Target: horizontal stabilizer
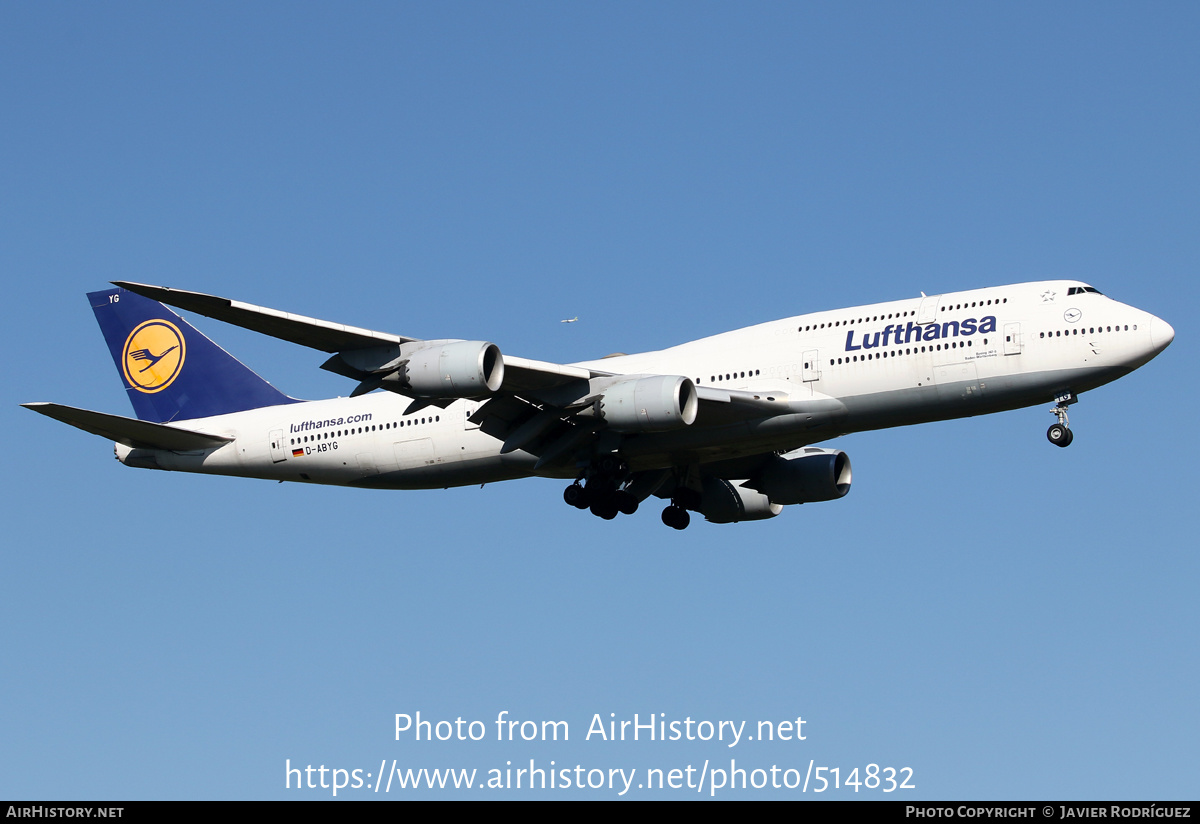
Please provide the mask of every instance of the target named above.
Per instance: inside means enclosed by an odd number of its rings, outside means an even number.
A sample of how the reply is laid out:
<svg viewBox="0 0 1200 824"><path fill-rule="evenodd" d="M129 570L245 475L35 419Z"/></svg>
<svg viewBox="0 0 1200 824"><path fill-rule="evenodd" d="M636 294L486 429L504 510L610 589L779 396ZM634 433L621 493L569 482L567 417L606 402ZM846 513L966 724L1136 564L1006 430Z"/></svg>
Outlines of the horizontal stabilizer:
<svg viewBox="0 0 1200 824"><path fill-rule="evenodd" d="M145 421L57 404L41 402L21 404L26 408L68 424L82 430L123 444L133 448L156 449L175 451L193 451L211 449L232 441L232 437L211 435Z"/></svg>

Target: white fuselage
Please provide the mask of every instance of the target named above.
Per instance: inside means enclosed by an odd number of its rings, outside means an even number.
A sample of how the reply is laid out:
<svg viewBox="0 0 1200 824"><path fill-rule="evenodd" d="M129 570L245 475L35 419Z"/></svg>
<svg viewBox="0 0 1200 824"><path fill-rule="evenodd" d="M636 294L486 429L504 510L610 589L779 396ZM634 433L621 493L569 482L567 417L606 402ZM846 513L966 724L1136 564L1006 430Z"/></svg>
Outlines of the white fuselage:
<svg viewBox="0 0 1200 824"><path fill-rule="evenodd" d="M1053 401L1058 395L1087 391L1128 373L1158 354L1174 337L1170 325L1148 313L1110 299L1076 281L1047 281L922 297L804 315L732 331L655 352L619 356L578 364L600 372L635 375L681 375L710 390L744 390L777 400L778 412L726 422L703 406L694 424L671 431L624 436L619 449L633 470L706 463L795 448L850 432L975 415ZM399 488L449 487L538 475L574 477L574 468L549 467L533 472L539 457L520 450L501 455L501 442L468 420L483 401L458 400L441 409L386 391L361 396L282 405L179 423L184 428L235 438L220 448L190 454L116 446L119 459L134 466L314 483Z"/></svg>

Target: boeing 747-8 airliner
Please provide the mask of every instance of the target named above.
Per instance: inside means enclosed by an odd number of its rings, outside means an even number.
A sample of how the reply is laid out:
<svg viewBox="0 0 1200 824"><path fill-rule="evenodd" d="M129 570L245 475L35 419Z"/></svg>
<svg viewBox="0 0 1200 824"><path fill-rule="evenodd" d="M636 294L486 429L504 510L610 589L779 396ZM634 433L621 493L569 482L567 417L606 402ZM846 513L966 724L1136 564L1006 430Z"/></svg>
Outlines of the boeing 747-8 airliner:
<svg viewBox="0 0 1200 824"><path fill-rule="evenodd" d="M775 517L785 505L839 499L851 488L851 464L845 452L813 445L847 433L990 413L1051 402L1057 419L1046 435L1058 447L1072 443L1066 410L1078 395L1121 377L1157 356L1175 337L1171 325L1078 281L1048 281L921 297L804 315L732 331L662 350L565 365L507 356L492 342L455 340L420 340L312 319L210 295L131 283L88 295L138 419L47 403L25 404L33 410L114 441L117 459L136 467L385 489L439 488L538 476L569 479L565 501L605 519L632 513L651 495L670 501L661 516L666 525L683 530L693 511L718 524ZM349 397L305 402L284 395L189 325L163 303L330 353L322 367L357 382Z"/></svg>

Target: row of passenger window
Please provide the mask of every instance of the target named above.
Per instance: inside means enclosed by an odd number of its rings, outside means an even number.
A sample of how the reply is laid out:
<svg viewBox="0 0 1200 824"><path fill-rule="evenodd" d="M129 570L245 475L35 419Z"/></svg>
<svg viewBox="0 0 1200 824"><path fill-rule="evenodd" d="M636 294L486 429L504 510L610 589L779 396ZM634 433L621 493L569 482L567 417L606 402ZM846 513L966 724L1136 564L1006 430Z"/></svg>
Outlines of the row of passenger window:
<svg viewBox="0 0 1200 824"><path fill-rule="evenodd" d="M939 311L943 311L956 310L996 305L1007 304L1007 298L983 301L975 301L968 303L961 303L952 306L948 305L940 307Z"/></svg>
<svg viewBox="0 0 1200 824"><path fill-rule="evenodd" d="M710 375L709 383L713 383L731 380L743 379L749 377L756 377L760 375L760 370L750 370L746 371L714 375ZM697 384L701 383L701 377L694 379Z"/></svg>
<svg viewBox="0 0 1200 824"><path fill-rule="evenodd" d="M1040 333L1041 338L1053 337L1076 336L1083 334L1101 334L1106 332L1137 331L1137 324L1131 326L1127 324L1122 327L1121 325L1114 326L1088 327L1085 332L1083 328L1079 327Z"/></svg>
<svg viewBox="0 0 1200 824"><path fill-rule="evenodd" d="M440 415L409 419L396 422L390 422L380 425L376 425L332 431L290 439L290 445L294 445L378 431L385 431L404 427L436 422L440 422Z"/></svg>
<svg viewBox="0 0 1200 824"><path fill-rule="evenodd" d="M845 320L807 325L798 328L799 332L812 331L854 325L855 323L874 322L912 317L918 314L916 310L891 313ZM996 305L1007 303L1007 298L1001 299L991 299L960 303L952 305L948 304L938 308L942 312Z"/></svg>
<svg viewBox="0 0 1200 824"><path fill-rule="evenodd" d="M896 313L891 313L865 317L861 318L837 321L803 326L798 328L798 331L803 332L854 325L855 323L876 322L882 320L898 319L915 316L916 310Z"/></svg>

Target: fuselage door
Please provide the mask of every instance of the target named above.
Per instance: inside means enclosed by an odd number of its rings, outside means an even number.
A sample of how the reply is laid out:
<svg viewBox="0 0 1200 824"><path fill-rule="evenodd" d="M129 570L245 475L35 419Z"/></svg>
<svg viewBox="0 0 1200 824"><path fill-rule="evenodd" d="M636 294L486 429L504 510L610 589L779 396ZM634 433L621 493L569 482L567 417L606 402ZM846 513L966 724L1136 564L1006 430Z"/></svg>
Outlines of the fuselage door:
<svg viewBox="0 0 1200 824"><path fill-rule="evenodd" d="M272 430L269 435L271 459L275 463L287 460L287 449L284 444L284 432L281 428L277 430Z"/></svg>
<svg viewBox="0 0 1200 824"><path fill-rule="evenodd" d="M807 382L820 380L819 359L819 350L808 350L803 353L803 381Z"/></svg>
<svg viewBox="0 0 1200 824"><path fill-rule="evenodd" d="M920 304L917 321L918 325L925 325L934 322L936 318L937 309L940 296L925 296Z"/></svg>
<svg viewBox="0 0 1200 824"><path fill-rule="evenodd" d="M479 424L473 423L470 419L473 414L479 409L480 403L469 400L464 402L463 408L464 420L464 430L475 430L479 429Z"/></svg>
<svg viewBox="0 0 1200 824"><path fill-rule="evenodd" d="M1022 350L1022 345L1019 322L1005 323L1004 328L1005 341L1004 339L1004 355L1010 355L1020 354Z"/></svg>

